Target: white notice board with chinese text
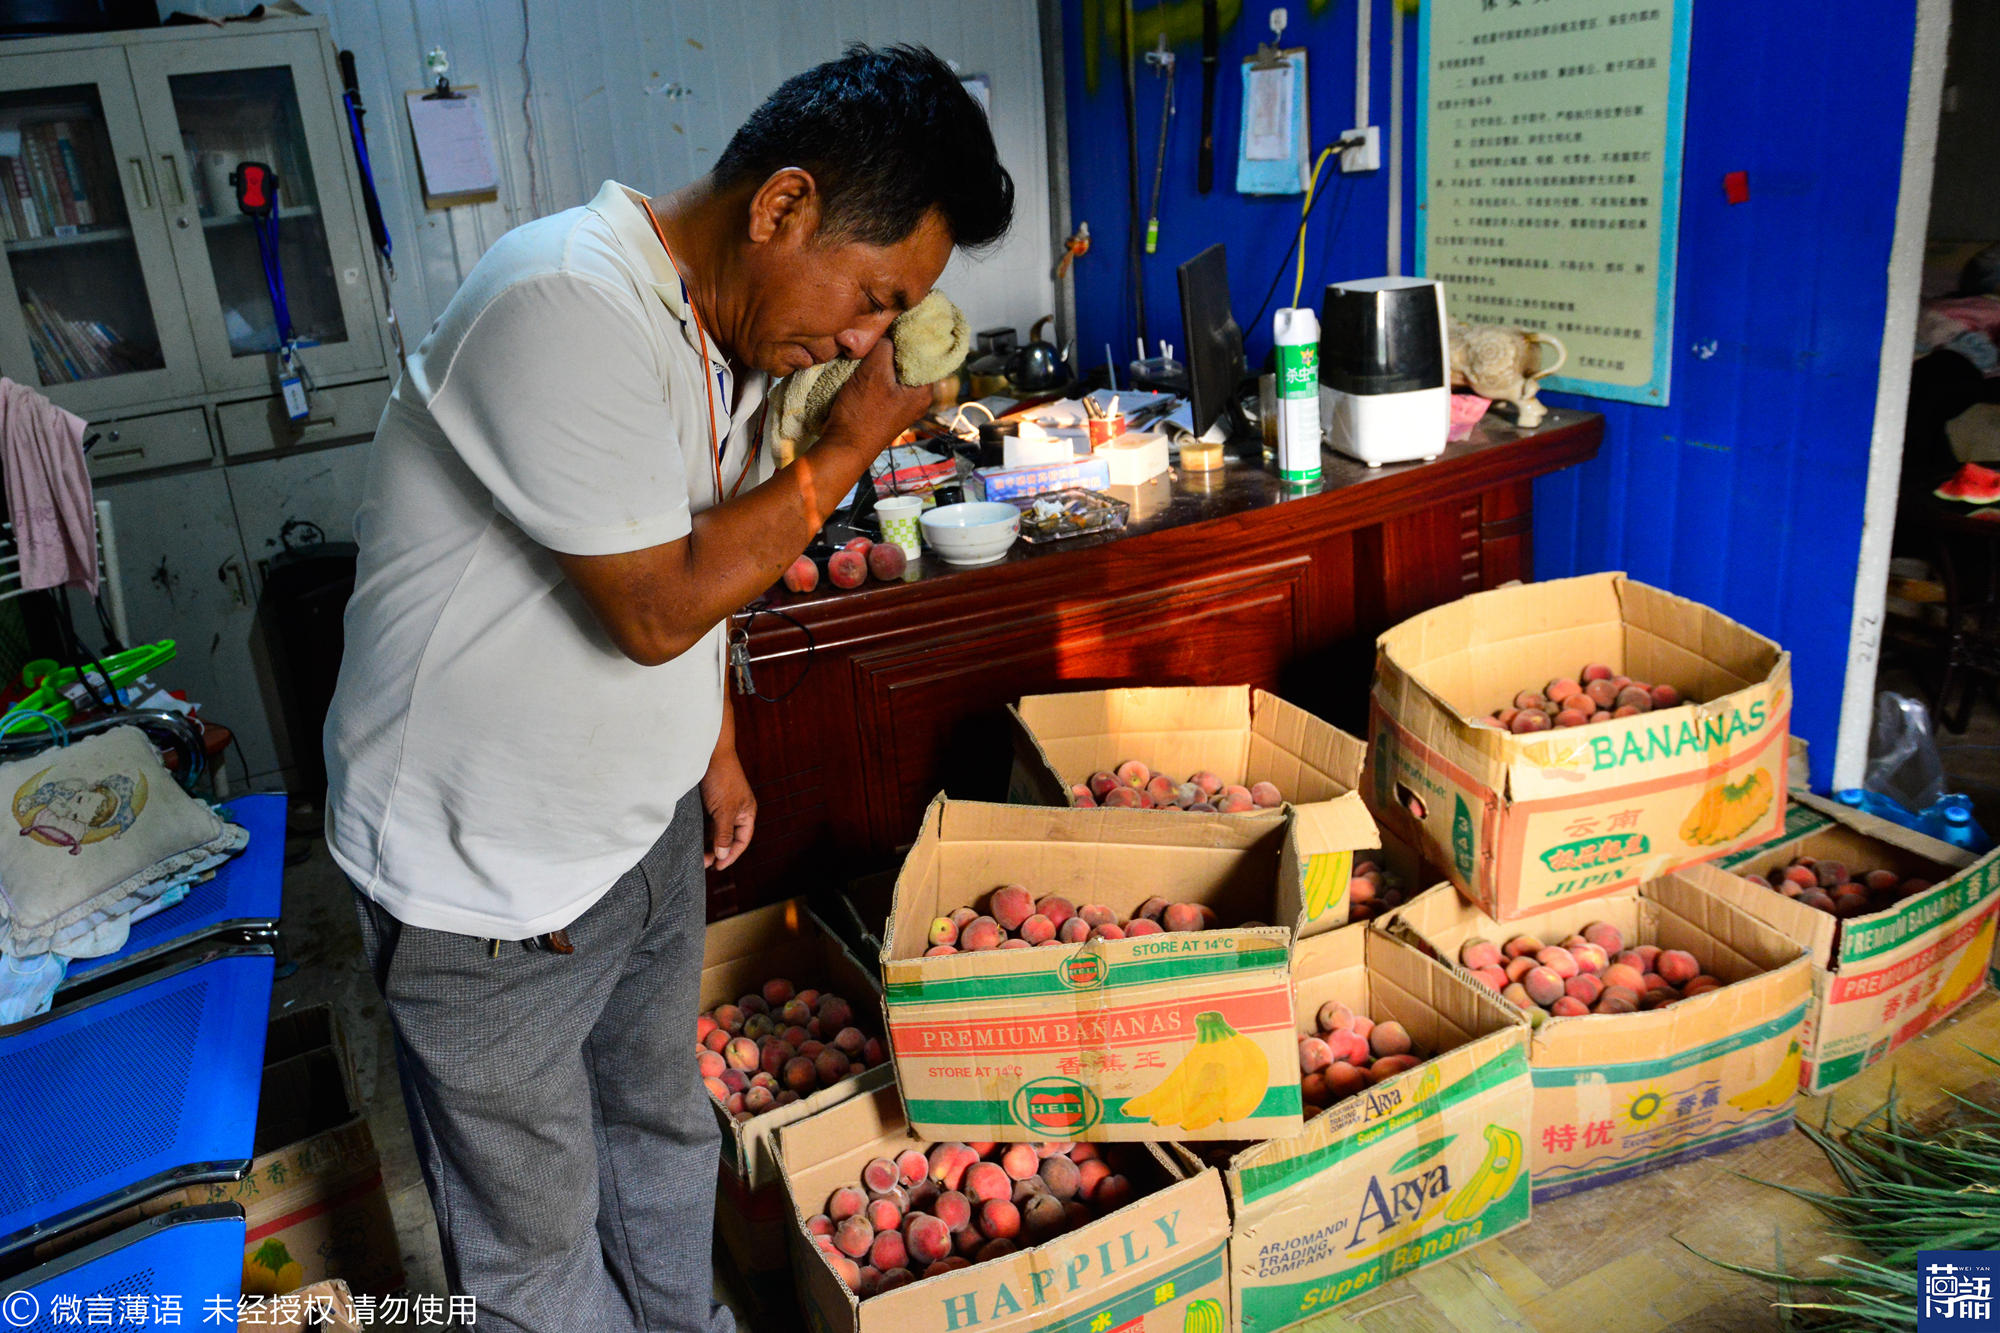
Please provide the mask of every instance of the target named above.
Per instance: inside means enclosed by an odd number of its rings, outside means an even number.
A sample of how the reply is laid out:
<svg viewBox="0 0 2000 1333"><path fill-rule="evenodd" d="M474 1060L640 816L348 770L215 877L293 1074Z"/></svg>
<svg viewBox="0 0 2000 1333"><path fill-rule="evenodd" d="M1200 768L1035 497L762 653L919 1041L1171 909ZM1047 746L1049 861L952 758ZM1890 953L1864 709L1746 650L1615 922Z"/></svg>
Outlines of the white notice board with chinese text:
<svg viewBox="0 0 2000 1333"><path fill-rule="evenodd" d="M1548 388L1660 406L1668 401L1687 57L1692 0L1431 0L1425 7L1419 63L1417 272L1443 281L1450 316L1471 323L1513 325L1554 334L1570 351L1565 374L1544 381Z"/></svg>

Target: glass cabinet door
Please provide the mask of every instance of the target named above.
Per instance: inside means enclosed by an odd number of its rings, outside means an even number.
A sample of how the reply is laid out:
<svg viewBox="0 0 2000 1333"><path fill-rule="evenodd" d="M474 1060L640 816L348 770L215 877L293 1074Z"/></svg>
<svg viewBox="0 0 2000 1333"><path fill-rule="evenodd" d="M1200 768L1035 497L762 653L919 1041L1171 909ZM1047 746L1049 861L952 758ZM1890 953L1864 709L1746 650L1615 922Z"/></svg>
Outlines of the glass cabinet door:
<svg viewBox="0 0 2000 1333"><path fill-rule="evenodd" d="M145 115L203 370L210 390L277 388L280 309L286 311L307 377L381 364L380 331L373 326L354 204L341 155L348 151L344 123L335 117L320 40L313 34L284 34L207 45L197 41L159 45L132 67ZM276 243L241 206L233 178L245 162L261 164L275 176Z"/></svg>
<svg viewBox="0 0 2000 1333"><path fill-rule="evenodd" d="M79 415L185 392L197 383L194 345L186 319L167 229L148 169L146 146L124 54L114 49L0 58L0 254L0 373L38 388Z"/></svg>

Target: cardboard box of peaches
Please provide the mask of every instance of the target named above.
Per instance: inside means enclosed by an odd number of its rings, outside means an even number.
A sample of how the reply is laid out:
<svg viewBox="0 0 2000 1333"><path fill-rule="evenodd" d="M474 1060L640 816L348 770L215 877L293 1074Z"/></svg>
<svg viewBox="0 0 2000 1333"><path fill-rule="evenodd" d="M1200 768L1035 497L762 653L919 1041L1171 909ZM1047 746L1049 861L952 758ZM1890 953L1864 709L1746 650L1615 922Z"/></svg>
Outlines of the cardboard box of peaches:
<svg viewBox="0 0 2000 1333"><path fill-rule="evenodd" d="M1375 826L1359 794L1364 748L1361 742L1273 694L1246 686L1108 689L1026 697L1010 708L1016 750L1009 790L1010 801L1061 806L1089 803L1203 812L1211 808L1247 817L1275 818L1281 805L1295 821L1305 887L1305 923L1315 931L1349 921L1348 889L1356 850L1376 845Z"/></svg>
<svg viewBox="0 0 2000 1333"><path fill-rule="evenodd" d="M1222 1170L1230 1205L1230 1328L1271 1333L1381 1287L1383 1283L1528 1223L1531 1193L1526 1144L1531 1134L1528 1029L1523 1013L1401 939L1361 923L1301 942L1294 959L1302 1087L1309 1119L1302 1133L1254 1144L1169 1144L1166 1150L1190 1174L1212 1164Z"/></svg>
<svg viewBox="0 0 2000 1333"><path fill-rule="evenodd" d="M1473 594L1409 619L1378 639L1364 794L1381 827L1417 843L1491 919L1506 921L1629 889L1676 869L1767 841L1783 828L1791 698L1789 657L1778 645L1703 606L1611 572Z"/></svg>
<svg viewBox="0 0 2000 1333"><path fill-rule="evenodd" d="M913 1132L938 1140L1093 1141L1195 1138L1258 1139L1287 1134L1301 1125L1291 978L1292 944L1308 930L1295 822L1282 817L998 805L937 799L898 875L881 961L892 1058ZM1371 823L1356 845L1375 842Z"/></svg>
<svg viewBox="0 0 2000 1333"><path fill-rule="evenodd" d="M1528 1155L1537 1204L1785 1132L1791 1125L1803 1051L1801 1028L1811 996L1810 966L1802 946L1732 902L1734 875L1698 863L1640 885L1502 924L1445 883L1384 916L1377 927L1423 947L1483 987L1498 990L1532 1022L1529 1067L1533 1093Z"/></svg>
<svg viewBox="0 0 2000 1333"><path fill-rule="evenodd" d="M1802 1090L1816 1094L1833 1089L1957 1010L1984 986L2000 910L2000 852L1976 860L1963 850L1820 797L1797 793L1781 837L1723 860L1718 892L1807 949L1811 961L1812 999L1803 1028Z"/></svg>
<svg viewBox="0 0 2000 1333"><path fill-rule="evenodd" d="M697 1057L723 1131L715 1229L741 1272L783 1270L791 1213L780 1182L774 1147L776 1129L843 1101L891 1084L893 1074L882 1047L884 1026L878 981L799 900L792 899L709 924L705 935Z"/></svg>
<svg viewBox="0 0 2000 1333"><path fill-rule="evenodd" d="M1153 1144L943 1142L910 1128L894 1089L881 1089L781 1129L778 1150L793 1208L791 1230L799 1297L810 1313L810 1327L839 1333L1013 1329L1129 1330L1133 1333L1223 1333L1229 1301L1227 1258L1229 1219L1220 1179L1213 1171L1182 1179Z"/></svg>

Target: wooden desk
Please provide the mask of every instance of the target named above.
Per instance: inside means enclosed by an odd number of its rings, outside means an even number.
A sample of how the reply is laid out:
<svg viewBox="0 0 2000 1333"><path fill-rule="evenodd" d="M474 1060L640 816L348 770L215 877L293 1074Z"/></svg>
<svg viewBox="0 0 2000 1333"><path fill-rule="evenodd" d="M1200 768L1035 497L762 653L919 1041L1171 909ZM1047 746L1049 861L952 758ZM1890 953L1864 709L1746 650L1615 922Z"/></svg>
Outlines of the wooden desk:
<svg viewBox="0 0 2000 1333"><path fill-rule="evenodd" d="M1126 684L1258 684L1358 735L1363 734L1375 635L1413 613L1532 573L1531 479L1595 456L1604 430L1600 415L1553 410L1541 428L1524 433L1492 420L1434 462L1373 469L1328 454L1323 485L1308 493L1288 492L1260 466L1233 463L1220 473L1176 476L1158 504L1138 507L1125 533L1034 547L1019 542L1003 564L956 570L927 555L903 583L770 597L812 635L775 615L755 615L747 630L758 697L735 696L738 748L761 804L755 841L741 864L709 882L710 920L883 866L915 834L923 808L940 789L960 798L1002 799L1011 758L1003 707L1025 694Z"/></svg>

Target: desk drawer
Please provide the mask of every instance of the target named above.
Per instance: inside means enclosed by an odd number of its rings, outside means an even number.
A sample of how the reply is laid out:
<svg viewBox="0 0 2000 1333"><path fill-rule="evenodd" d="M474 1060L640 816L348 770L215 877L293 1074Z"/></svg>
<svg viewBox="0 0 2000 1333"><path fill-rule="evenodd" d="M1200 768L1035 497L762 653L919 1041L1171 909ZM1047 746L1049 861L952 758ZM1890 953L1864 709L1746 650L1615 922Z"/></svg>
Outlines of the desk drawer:
<svg viewBox="0 0 2000 1333"><path fill-rule="evenodd" d="M212 457L212 442L203 410L198 407L145 416L127 418L89 427L85 436L94 431L100 437L87 456L88 469L93 478L106 478L139 471L207 461Z"/></svg>
<svg viewBox="0 0 2000 1333"><path fill-rule="evenodd" d="M382 413L391 385L388 378L319 390L311 395L309 416L302 422L293 422L286 413L282 397L275 396L228 404L217 408L223 451L233 459L371 436Z"/></svg>

